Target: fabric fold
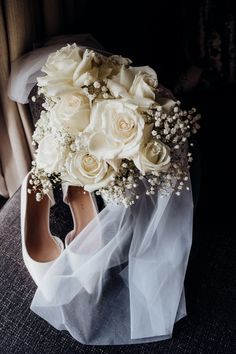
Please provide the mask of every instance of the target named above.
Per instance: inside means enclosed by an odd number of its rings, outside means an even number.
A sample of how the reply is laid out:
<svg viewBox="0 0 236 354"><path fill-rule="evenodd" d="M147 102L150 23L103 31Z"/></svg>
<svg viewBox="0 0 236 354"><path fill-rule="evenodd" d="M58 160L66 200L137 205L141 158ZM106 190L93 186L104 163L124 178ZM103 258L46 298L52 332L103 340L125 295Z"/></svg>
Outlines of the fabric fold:
<svg viewBox="0 0 236 354"><path fill-rule="evenodd" d="M145 195L145 186L142 181L139 186L143 191L137 203L129 208L108 204L98 215L72 242L50 269L39 285L30 308L37 314L53 325L57 329L69 331L72 336L81 343L100 345L143 343L161 340L171 337L174 323L186 315L186 308L184 292L184 280L192 239L192 218L193 208L191 191L183 191L181 198L175 194L162 198L158 195L149 196Z"/></svg>

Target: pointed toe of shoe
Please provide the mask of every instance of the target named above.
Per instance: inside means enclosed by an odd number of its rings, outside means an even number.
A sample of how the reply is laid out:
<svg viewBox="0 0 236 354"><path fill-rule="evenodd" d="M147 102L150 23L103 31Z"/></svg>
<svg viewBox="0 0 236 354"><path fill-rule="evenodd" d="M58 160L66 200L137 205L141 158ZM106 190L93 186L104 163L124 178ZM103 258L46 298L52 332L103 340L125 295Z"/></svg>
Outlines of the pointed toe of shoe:
<svg viewBox="0 0 236 354"><path fill-rule="evenodd" d="M38 262L31 258L27 251L25 247L22 247L22 252L24 263L27 269L35 283L38 286L40 282L45 275L58 258L58 257L54 260L47 262ZM61 239L55 236L53 236L53 238L57 244L61 252L62 253L64 249L64 245Z"/></svg>

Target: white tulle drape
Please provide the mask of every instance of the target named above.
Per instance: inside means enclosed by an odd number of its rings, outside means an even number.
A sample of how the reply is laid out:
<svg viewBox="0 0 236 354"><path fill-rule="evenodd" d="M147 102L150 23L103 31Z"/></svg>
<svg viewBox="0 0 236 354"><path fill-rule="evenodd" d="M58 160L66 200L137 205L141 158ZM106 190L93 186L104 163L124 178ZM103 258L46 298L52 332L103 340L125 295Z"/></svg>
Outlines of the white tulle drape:
<svg viewBox="0 0 236 354"><path fill-rule="evenodd" d="M147 197L144 193L134 206L127 208L110 204L105 207L97 216L74 240L54 264L41 282L32 302L31 309L59 330L68 330L74 338L83 343L90 344L121 344L147 342L169 338L172 333L174 323L186 315L184 288L184 280L192 239L192 216L193 208L191 191L184 191L180 198L176 194L162 198L157 195Z"/></svg>
<svg viewBox="0 0 236 354"><path fill-rule="evenodd" d="M184 291L184 280L192 239L192 227L193 207L191 191L184 190L180 197L175 194L162 198L158 195L149 196L145 195L145 179L139 186L140 199L130 208L108 204L97 216L75 239L55 262L42 280L36 292L31 305L33 311L59 330L66 330L81 343L101 345L143 343L171 338L174 323L186 315L186 309ZM9 92L10 97L18 102L27 102L30 91L36 82L36 77L41 75L40 69L46 60L49 53L72 41L68 37L65 41L34 51L17 61L13 67ZM77 44L87 45L77 40Z"/></svg>

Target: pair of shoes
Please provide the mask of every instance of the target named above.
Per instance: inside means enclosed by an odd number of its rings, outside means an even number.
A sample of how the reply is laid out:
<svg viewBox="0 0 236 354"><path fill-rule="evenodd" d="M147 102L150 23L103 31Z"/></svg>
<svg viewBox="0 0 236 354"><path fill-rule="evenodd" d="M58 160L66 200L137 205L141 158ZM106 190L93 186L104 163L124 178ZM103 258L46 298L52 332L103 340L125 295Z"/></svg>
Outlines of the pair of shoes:
<svg viewBox="0 0 236 354"><path fill-rule="evenodd" d="M29 182L31 178L30 172L25 178L22 184L21 191L21 224L22 246L22 253L24 262L29 272L37 286L45 274L56 260L62 253L64 249L64 245L60 238L51 234L49 226L49 215L50 207L55 203L52 190L39 202L37 202L34 193L27 193L30 186ZM82 188L67 185L64 189L64 199L69 205L72 213L74 224L74 229L66 236L65 243L67 247L75 236L79 234L82 230L97 214L96 208L90 193L84 193Z"/></svg>

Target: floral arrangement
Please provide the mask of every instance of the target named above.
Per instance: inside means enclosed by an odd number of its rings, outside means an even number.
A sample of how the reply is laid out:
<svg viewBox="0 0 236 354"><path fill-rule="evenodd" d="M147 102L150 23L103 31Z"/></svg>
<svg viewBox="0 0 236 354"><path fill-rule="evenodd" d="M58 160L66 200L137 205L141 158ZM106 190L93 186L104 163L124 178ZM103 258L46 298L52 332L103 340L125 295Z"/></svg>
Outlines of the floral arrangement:
<svg viewBox="0 0 236 354"><path fill-rule="evenodd" d="M82 186L84 190L102 195L106 201L114 201L128 206L134 204L139 197L139 181L145 179L146 195L152 195L157 191L163 195L174 192L179 196L188 178L189 163L193 160L188 148L187 139L199 129L198 120L200 116L194 107L188 111L182 110L179 101L175 101L158 83L155 71L149 67L133 67L130 60L116 55L107 57L89 49L85 50L74 44L62 48L49 56L42 70L44 76L38 78L38 94L44 97L43 109L33 135L33 143L36 147L31 173L32 177L30 181L32 187L28 192L35 191L37 200L41 200L55 184L67 182L72 185Z"/></svg>

